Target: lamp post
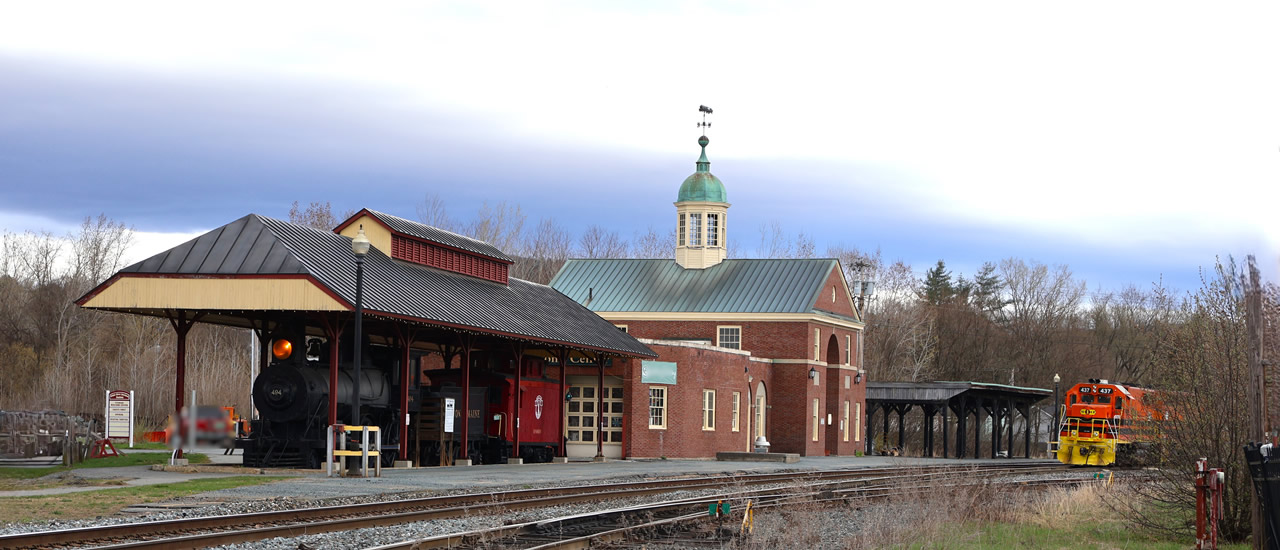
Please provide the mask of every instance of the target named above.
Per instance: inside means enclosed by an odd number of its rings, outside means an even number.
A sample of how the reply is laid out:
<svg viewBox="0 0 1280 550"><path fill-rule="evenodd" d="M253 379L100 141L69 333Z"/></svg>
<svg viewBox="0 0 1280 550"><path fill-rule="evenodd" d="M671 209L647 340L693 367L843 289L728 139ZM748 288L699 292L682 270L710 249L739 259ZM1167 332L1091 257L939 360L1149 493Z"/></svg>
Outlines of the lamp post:
<svg viewBox="0 0 1280 550"><path fill-rule="evenodd" d="M1052 428L1054 431L1055 439L1060 426L1059 410L1060 412L1061 403L1059 395L1059 389L1060 377L1056 372L1053 379L1055 385L1054 392L1054 412L1053 416L1054 420Z"/></svg>
<svg viewBox="0 0 1280 550"><path fill-rule="evenodd" d="M370 248L370 242L365 234L361 225L356 237L352 239L351 248L356 260L356 289L353 360L354 365L353 400L351 415L351 424L357 426L361 425L360 414L362 331L362 285L363 261Z"/></svg>

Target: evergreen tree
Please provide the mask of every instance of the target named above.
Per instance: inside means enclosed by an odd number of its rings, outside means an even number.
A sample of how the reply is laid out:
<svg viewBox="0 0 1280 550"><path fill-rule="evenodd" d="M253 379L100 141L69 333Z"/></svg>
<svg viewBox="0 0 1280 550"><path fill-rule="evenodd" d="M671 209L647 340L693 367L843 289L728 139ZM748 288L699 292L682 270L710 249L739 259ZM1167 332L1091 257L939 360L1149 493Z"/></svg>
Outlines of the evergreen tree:
<svg viewBox="0 0 1280 550"><path fill-rule="evenodd" d="M934 268L927 271L919 295L924 302L931 305L939 305L950 302L956 297L959 289L952 280L951 273L946 270L944 261L940 259Z"/></svg>
<svg viewBox="0 0 1280 550"><path fill-rule="evenodd" d="M970 290L968 297L969 304L981 312L988 313L999 310L1009 303L1001 294L1005 285L996 273L996 266L990 262L986 262L968 285Z"/></svg>

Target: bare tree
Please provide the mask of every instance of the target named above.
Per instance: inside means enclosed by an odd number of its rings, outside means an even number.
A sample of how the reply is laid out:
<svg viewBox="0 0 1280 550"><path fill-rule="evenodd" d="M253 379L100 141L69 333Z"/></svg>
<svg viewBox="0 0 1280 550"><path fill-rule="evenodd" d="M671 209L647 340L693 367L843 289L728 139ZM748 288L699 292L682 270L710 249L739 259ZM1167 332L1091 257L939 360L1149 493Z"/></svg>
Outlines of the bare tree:
<svg viewBox="0 0 1280 550"><path fill-rule="evenodd" d="M1158 435L1156 450L1162 468L1153 471L1154 481L1130 486L1159 505L1129 512L1131 516L1150 528L1167 528L1170 517L1189 518L1175 528L1188 535L1193 529L1195 499L1192 467L1197 458L1207 458L1210 465L1225 469L1224 516L1220 525L1222 537L1229 541L1242 541L1250 535L1250 481L1241 447L1248 441L1249 408L1246 397L1249 376L1243 286L1233 262L1219 263L1211 274L1202 274L1202 287L1181 305L1179 320L1160 327L1154 340L1152 378L1162 389L1149 400L1162 412L1152 424ZM1145 514L1158 509L1159 518Z"/></svg>
<svg viewBox="0 0 1280 550"><path fill-rule="evenodd" d="M428 192L417 206L418 221L426 225L450 231L457 231L458 227L457 222L450 217L443 199L437 194L433 192Z"/></svg>
<svg viewBox="0 0 1280 550"><path fill-rule="evenodd" d="M632 249L633 256L637 258L651 259L674 258L675 228L671 229L667 235L661 235L650 225L645 233L636 235Z"/></svg>
<svg viewBox="0 0 1280 550"><path fill-rule="evenodd" d="M768 224L762 224L760 228L761 237L760 246L757 253L766 258L813 258L816 250L813 238L801 232L793 236L784 232L780 223L775 220Z"/></svg>
<svg viewBox="0 0 1280 550"><path fill-rule="evenodd" d="M298 201L293 201L288 215L289 221L296 224L305 225L321 230L328 231L333 229L347 217L339 218L334 215L329 202L313 202L301 207Z"/></svg>
<svg viewBox="0 0 1280 550"><path fill-rule="evenodd" d="M471 222L465 225L463 232L469 236L488 243L505 252L519 254L523 227L526 220L526 216L518 205L510 205L504 201L491 205L485 201Z"/></svg>
<svg viewBox="0 0 1280 550"><path fill-rule="evenodd" d="M620 238L616 232L607 230L594 224L589 226L580 238L578 242L577 254L585 258L626 258L629 246L626 241Z"/></svg>
<svg viewBox="0 0 1280 550"><path fill-rule="evenodd" d="M523 258L513 266L513 275L519 278L546 285L567 261L571 248L572 239L567 231L560 227L552 218L543 218L527 243L522 247L524 251Z"/></svg>

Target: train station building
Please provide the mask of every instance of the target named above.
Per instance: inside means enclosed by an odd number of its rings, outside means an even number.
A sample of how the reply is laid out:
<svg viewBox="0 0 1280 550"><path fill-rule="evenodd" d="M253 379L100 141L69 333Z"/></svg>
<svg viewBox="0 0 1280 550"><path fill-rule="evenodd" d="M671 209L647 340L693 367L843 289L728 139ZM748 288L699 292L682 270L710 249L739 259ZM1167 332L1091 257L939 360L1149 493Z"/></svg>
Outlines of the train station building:
<svg viewBox="0 0 1280 550"><path fill-rule="evenodd" d="M865 371L860 350L864 325L839 262L834 259L727 259L729 204L724 184L711 173L706 151L709 140L703 135L695 172L680 185L675 202L676 241L668 259L569 259L550 285L641 341L658 354L657 360L628 359L607 381L607 391L620 395L625 412L616 419L623 434L605 455L633 457L709 457L720 451L751 451L760 437L770 445L769 450L806 456L851 455L864 449Z"/></svg>
<svg viewBox="0 0 1280 550"><path fill-rule="evenodd" d="M275 365L273 345L294 330L304 335L306 380L286 391L283 377L263 396L255 382L254 399L304 399L307 431L328 425L384 423L384 445L401 460L430 465L448 460L418 460L424 437L436 437L447 428L427 412L426 392L446 379L462 388L453 433L507 441L514 459L531 438L539 438L535 456L635 457L713 457L719 451L748 451L765 442L770 450L807 456L850 455L865 449L866 375L861 358L863 322L837 259L727 259L729 203L724 185L710 171L704 135L695 172L680 185L675 203L677 236L670 259L570 259L548 287L507 276L514 259L489 244L378 211L362 210L329 232L252 214L119 271L76 302L83 307L169 319L177 341L175 414L184 408L185 339L194 324L206 323L250 329L259 336L261 365ZM316 466L315 450L279 451L274 447L245 454L260 465ZM469 392L476 374L514 387L475 406ZM350 372L356 350L369 350L357 364L380 373L381 381ZM358 389L361 406L352 407L351 385ZM366 395L383 385L396 395ZM445 454L477 458L455 448Z"/></svg>

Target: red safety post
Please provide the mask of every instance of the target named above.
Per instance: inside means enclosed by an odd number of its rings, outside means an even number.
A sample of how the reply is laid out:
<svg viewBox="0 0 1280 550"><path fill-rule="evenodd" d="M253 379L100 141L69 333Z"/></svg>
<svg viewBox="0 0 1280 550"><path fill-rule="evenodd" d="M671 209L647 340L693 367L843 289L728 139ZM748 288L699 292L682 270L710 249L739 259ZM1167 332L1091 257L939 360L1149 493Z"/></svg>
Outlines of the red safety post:
<svg viewBox="0 0 1280 550"><path fill-rule="evenodd" d="M1196 494L1196 549L1201 550L1218 549L1218 528L1220 520L1223 515L1223 505L1222 494L1225 487L1224 472L1219 468L1208 468L1207 459L1202 458L1196 462L1195 476Z"/></svg>

